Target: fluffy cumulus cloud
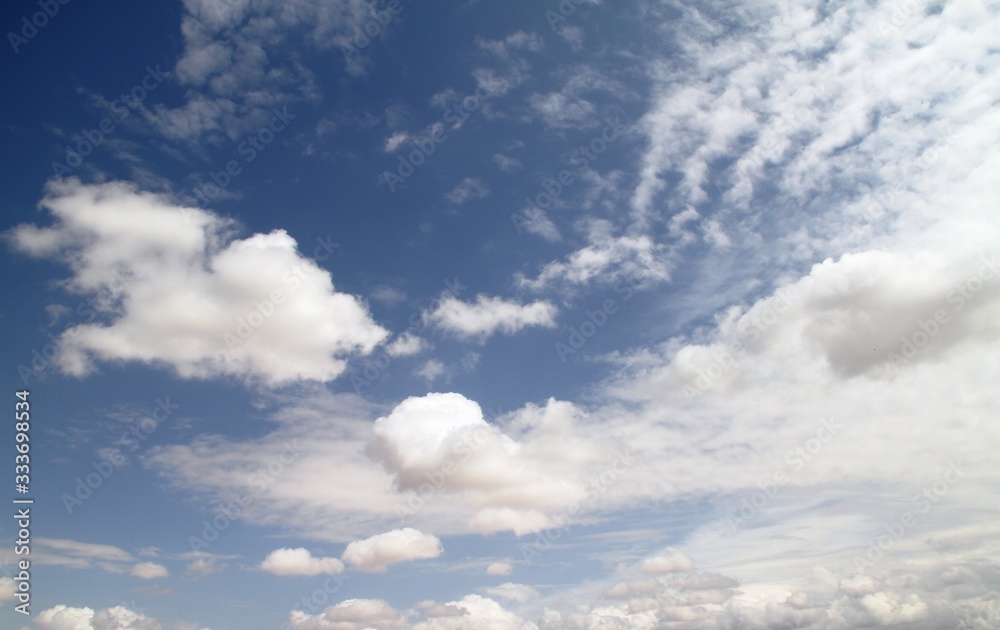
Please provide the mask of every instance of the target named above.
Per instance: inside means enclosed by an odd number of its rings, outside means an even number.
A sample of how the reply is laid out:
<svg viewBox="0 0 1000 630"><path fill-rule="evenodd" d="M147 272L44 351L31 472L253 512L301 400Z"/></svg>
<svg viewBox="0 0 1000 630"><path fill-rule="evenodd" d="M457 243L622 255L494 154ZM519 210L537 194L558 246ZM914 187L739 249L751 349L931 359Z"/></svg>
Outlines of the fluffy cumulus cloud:
<svg viewBox="0 0 1000 630"><path fill-rule="evenodd" d="M607 628L963 628L986 630L1000 625L996 451L1000 446L996 396L1000 293L997 133L997 9L988 3L948 2L900 14L866 2L704 3L648 11L677 48L650 66L652 107L639 126L648 140L627 226L587 220L584 244L519 283L538 292L626 282L634 288L691 273L691 291L672 294L664 313L686 310L691 317L654 342L604 357L613 374L590 389L589 408L553 399L488 421L477 403L457 393L430 393L382 409L324 391L282 399L271 433L242 441L205 434L189 445L152 447L145 463L180 487L224 501L248 487L247 471L283 464L243 517L258 524L298 523L304 534L351 544L342 559L362 570L379 570L422 549L428 558L440 554L438 535L511 531L522 536L618 509L654 506L658 516L695 498L703 507L667 546L635 558L614 552L614 573L556 593L520 584L488 585L497 600L476 594L400 612L381 600L347 600L318 613L292 612L295 628L544 628L548 630ZM105 309L128 322L131 291L153 285L140 263L152 247L171 269L203 265L210 271L183 274L215 282L207 251L228 252L217 218L199 212L166 244L133 225L128 240L84 211L50 229L23 228L14 233L20 247L37 255L72 252L72 289L97 292L123 260L133 265ZM554 310L481 297L471 304L455 300L426 314L428 321L460 337L477 338L554 322ZM66 367L82 371L97 346L81 333L66 341ZM110 548L77 553L64 545L61 562L91 565L100 553L126 568L135 560ZM196 366L158 356L193 375L223 371L202 352L174 343ZM479 44L500 59L531 48L527 39ZM102 347L98 358L128 358L128 328L118 345ZM129 243L144 242L127 256L91 243ZM369 537L401 517L414 527ZM490 577L512 572L506 561L487 568ZM84 242L65 225L88 225ZM273 245L285 236L252 237Z"/></svg>
<svg viewBox="0 0 1000 630"><path fill-rule="evenodd" d="M258 524L294 524L299 534L333 542L351 542L399 526L400 517L417 530L439 534L510 531L523 534L574 521L594 510L605 509L618 494L607 489L627 487L622 483L636 471L639 457L620 436L601 430L579 407L552 399L542 406L530 405L488 423L479 404L456 393L436 393L406 399L387 413L351 395L314 394L279 396L274 430L255 439L235 440L218 435L202 435L191 443L151 447L143 463L175 486L205 497L220 508L239 509L242 518ZM329 484L329 477L349 475L351 484ZM241 497L252 493L256 500L240 505Z"/></svg>
<svg viewBox="0 0 1000 630"><path fill-rule="evenodd" d="M305 548L282 548L269 553L260 566L261 570L277 575L286 576L313 576L321 574L340 574L344 569L343 563L336 558L328 557L315 557Z"/></svg>
<svg viewBox="0 0 1000 630"><path fill-rule="evenodd" d="M299 379L333 380L346 369L344 357L373 350L388 334L372 320L365 305L359 298L335 291L329 274L299 252L295 240L282 230L231 240L229 222L206 211L175 206L169 201L118 183L87 185L71 180L50 184L43 204L56 220L49 228L22 224L6 234L15 247L32 255L64 261L73 272L64 287L83 298L74 324L60 335L56 360L62 371L79 376L94 370L97 361L117 362L130 361L169 366L185 379L235 375L277 385Z"/></svg>
<svg viewBox="0 0 1000 630"><path fill-rule="evenodd" d="M459 337L483 340L498 332L509 335L516 333L525 328L533 326L551 328L555 326L555 319L558 309L551 303L544 301L538 301L526 304L483 295L478 295L474 303L464 302L454 297L447 297L439 301L434 310L424 313L424 320Z"/></svg>
<svg viewBox="0 0 1000 630"><path fill-rule="evenodd" d="M170 623L155 619L121 606L97 610L84 607L71 607L60 604L40 612L34 620L36 627L46 630L119 630L123 629L138 630L197 630L197 626L185 623Z"/></svg>
<svg viewBox="0 0 1000 630"><path fill-rule="evenodd" d="M448 602L441 606L429 606L428 613L433 611L436 615L427 614L428 619L412 625L414 630L538 630L536 624L526 620L512 611L506 609L495 600L477 595L468 595L460 600Z"/></svg>
<svg viewBox="0 0 1000 630"><path fill-rule="evenodd" d="M407 561L436 558L443 552L441 541L435 536L423 533L413 528L404 528L376 535L366 539L352 542L347 546L342 556L344 560L358 570L369 572L384 572L390 565Z"/></svg>
<svg viewBox="0 0 1000 630"><path fill-rule="evenodd" d="M485 420L478 404L456 393L442 393L410 398L399 404L390 414L375 421L369 452L393 475L398 489L409 493L402 509L406 513L422 511L425 503L460 501L465 510L475 509L467 525L474 530L489 533L511 529L519 534L542 530L555 524L554 513L563 513L597 492L588 473L615 468L623 476L632 462L611 437L602 443L583 436L575 425L580 411L569 404L551 401L544 407L528 406L504 425L511 435Z"/></svg>

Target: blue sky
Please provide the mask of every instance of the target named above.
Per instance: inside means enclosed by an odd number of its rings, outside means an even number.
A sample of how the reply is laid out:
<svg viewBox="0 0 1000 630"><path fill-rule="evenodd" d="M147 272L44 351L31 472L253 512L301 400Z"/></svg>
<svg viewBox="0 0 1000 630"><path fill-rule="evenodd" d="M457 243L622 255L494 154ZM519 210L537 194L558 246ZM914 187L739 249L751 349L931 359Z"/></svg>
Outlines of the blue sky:
<svg viewBox="0 0 1000 630"><path fill-rule="evenodd" d="M3 231L5 383L31 392L31 620L16 612L15 527L1 523L0 626L64 630L223 628L377 630L660 628L994 628L1000 620L996 492L999 283L997 2L989 1L818 2L546 1L190 0L157 4L57 2L5 4Z"/></svg>

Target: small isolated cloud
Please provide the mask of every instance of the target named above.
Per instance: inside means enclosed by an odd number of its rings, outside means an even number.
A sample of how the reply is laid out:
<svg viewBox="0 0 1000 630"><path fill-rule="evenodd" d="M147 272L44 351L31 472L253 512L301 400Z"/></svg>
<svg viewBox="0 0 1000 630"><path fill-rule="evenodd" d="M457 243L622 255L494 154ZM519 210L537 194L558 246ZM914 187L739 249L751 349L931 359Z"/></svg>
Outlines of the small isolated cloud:
<svg viewBox="0 0 1000 630"><path fill-rule="evenodd" d="M261 570L280 576L313 576L321 574L340 574L344 569L344 564L336 558L328 557L313 557L307 549L301 548L281 548L270 553L260 565Z"/></svg>
<svg viewBox="0 0 1000 630"><path fill-rule="evenodd" d="M416 370L416 374L422 377L429 382L433 382L446 373L446 366L441 361L434 359L430 359L425 362Z"/></svg>
<svg viewBox="0 0 1000 630"><path fill-rule="evenodd" d="M443 551L441 541L435 536L423 533L413 528L405 528L391 531L362 540L350 543L344 551L342 559L357 569L366 572L384 572L390 565L406 561L439 557Z"/></svg>
<svg viewBox="0 0 1000 630"><path fill-rule="evenodd" d="M371 299L391 307L401 303L405 301L407 297L405 292L397 288L385 285L380 285L373 290L370 295Z"/></svg>
<svg viewBox="0 0 1000 630"><path fill-rule="evenodd" d="M76 322L59 336L56 363L65 373L81 377L95 370L96 362L133 362L171 366L183 379L234 376L278 385L300 379L333 380L346 369L346 355L370 353L389 334L372 320L363 301L335 290L329 274L299 252L296 241L281 229L232 241L232 222L207 211L175 205L169 199L138 191L123 182L89 185L72 179L49 183L42 205L56 218L49 228L24 223L6 233L7 242L28 255L65 262L73 273L63 284L70 291L88 298L90 318Z"/></svg>
<svg viewBox="0 0 1000 630"><path fill-rule="evenodd" d="M496 153L493 158L498 167L505 172L513 171L521 168L522 164L518 159L500 153Z"/></svg>
<svg viewBox="0 0 1000 630"><path fill-rule="evenodd" d="M498 331L510 335L530 326L554 327L558 309L551 303L544 301L538 301L528 304L522 304L496 297L490 297L480 294L474 303L464 302L452 297L441 300L433 311L424 314L424 320L437 326L461 338L478 338L481 342Z"/></svg>
<svg viewBox="0 0 1000 630"><path fill-rule="evenodd" d="M479 199L483 199L489 195L489 190L483 181L477 178L466 177L452 190L446 196L447 200L452 203L457 205L465 203L470 200Z"/></svg>
<svg viewBox="0 0 1000 630"><path fill-rule="evenodd" d="M393 153L404 143L409 139L409 134L404 131L398 131L388 138L387 139L385 145L385 151L388 153Z"/></svg>
<svg viewBox="0 0 1000 630"><path fill-rule="evenodd" d="M168 577L169 573L165 567L159 564L151 562L140 562L131 567L130 574L141 579L152 579Z"/></svg>
<svg viewBox="0 0 1000 630"><path fill-rule="evenodd" d="M639 563L638 570L644 573L652 575L656 575L672 573L682 573L692 571L694 567L693 562L684 554L678 550L673 548L668 548L657 555L646 559Z"/></svg>
<svg viewBox="0 0 1000 630"><path fill-rule="evenodd" d="M541 595L535 589L527 585L508 582L495 587L489 587L482 589L486 594L503 599L519 602L525 602L537 598Z"/></svg>
<svg viewBox="0 0 1000 630"><path fill-rule="evenodd" d="M410 356L418 354L427 348L428 344L424 339L409 332L405 332L392 341L386 348L386 352L393 357Z"/></svg>
<svg viewBox="0 0 1000 630"><path fill-rule="evenodd" d="M528 206L522 210L520 214L513 214L512 218L515 228L518 232L525 231L538 236L551 242L557 242L562 238L558 229L554 223L550 220L545 212L539 208L534 206Z"/></svg>
<svg viewBox="0 0 1000 630"><path fill-rule="evenodd" d="M511 574L513 567L510 563L505 561L503 562L495 562L488 565L486 571L488 575L497 576L506 576Z"/></svg>

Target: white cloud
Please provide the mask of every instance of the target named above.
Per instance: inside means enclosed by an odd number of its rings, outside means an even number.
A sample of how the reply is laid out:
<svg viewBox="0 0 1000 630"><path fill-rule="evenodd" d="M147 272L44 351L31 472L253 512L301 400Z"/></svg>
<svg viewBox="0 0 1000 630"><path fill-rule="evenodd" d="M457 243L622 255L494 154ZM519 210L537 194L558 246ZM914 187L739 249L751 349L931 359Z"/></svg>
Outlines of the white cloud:
<svg viewBox="0 0 1000 630"><path fill-rule="evenodd" d="M541 301L525 304L479 294L474 303L465 302L453 297L447 297L439 301L434 310L424 313L424 320L462 338L478 338L481 342L498 331L510 335L530 326L554 327L557 308L549 302Z"/></svg>
<svg viewBox="0 0 1000 630"><path fill-rule="evenodd" d="M478 178L466 177L453 189L445 196L450 203L458 205L463 204L471 200L482 199L488 196L490 191L486 184Z"/></svg>
<svg viewBox="0 0 1000 630"><path fill-rule="evenodd" d="M406 301L407 297L405 292L397 288L385 285L380 285L371 292L371 299L382 303L391 307Z"/></svg>
<svg viewBox="0 0 1000 630"><path fill-rule="evenodd" d="M415 372L419 376L423 377L428 383L432 383L442 376L446 374L447 370L445 365L440 361L436 359L429 359L420 366Z"/></svg>
<svg viewBox="0 0 1000 630"><path fill-rule="evenodd" d="M130 570L130 574L141 579L154 579L168 577L170 572L162 565L151 562L141 562L132 566Z"/></svg>
<svg viewBox="0 0 1000 630"><path fill-rule="evenodd" d="M598 224L590 236L590 243L568 255L564 261L556 261L546 264L536 278L531 279L519 274L517 280L520 285L533 290L539 291L562 286L570 287L593 284L611 285L624 281L640 284L664 282L669 279L671 264L667 257L667 249L648 236L611 236L605 224Z"/></svg>
<svg viewBox="0 0 1000 630"><path fill-rule="evenodd" d="M16 592L16 583L11 577L2 577L0 580L0 605L13 600L14 600Z"/></svg>
<svg viewBox="0 0 1000 630"><path fill-rule="evenodd" d="M510 575L513 569L513 565L508 562L495 562L488 565L486 571L487 575L498 576L503 576Z"/></svg>
<svg viewBox="0 0 1000 630"><path fill-rule="evenodd" d="M581 501L595 490L588 484L588 473L620 464L620 442L612 438L598 443L581 434L575 426L579 410L568 404L550 400L545 407L528 406L509 420L508 426L521 440L516 441L492 424L487 423L478 404L456 393L439 393L405 399L389 415L378 419L372 428L373 436L368 451L392 473L399 491L414 491L429 482L434 489L434 500L461 499L466 509L475 509L466 526L484 533L511 530L520 535L550 527L553 522L551 514Z"/></svg>
<svg viewBox="0 0 1000 630"><path fill-rule="evenodd" d="M312 576L322 574L340 574L344 569L343 563L336 558L328 557L313 557L307 549L301 548L283 548L270 552L260 566L261 570L277 575L286 576Z"/></svg>
<svg viewBox="0 0 1000 630"><path fill-rule="evenodd" d="M413 528L404 528L387 532L362 540L352 542L348 545L343 554L342 558L356 569L367 572L384 572L390 565L406 561L436 558L443 552L440 540L435 536L423 533Z"/></svg>
<svg viewBox="0 0 1000 630"><path fill-rule="evenodd" d="M385 145L385 151L388 153L393 153L410 138L409 134L404 131L397 131L386 140Z"/></svg>
<svg viewBox="0 0 1000 630"><path fill-rule="evenodd" d="M299 611L293 611L289 617L289 624L293 630L408 630L409 626L405 616L383 600L359 599L349 599L328 608L320 614L312 615Z"/></svg>
<svg viewBox="0 0 1000 630"><path fill-rule="evenodd" d="M658 555L643 560L638 566L638 570L643 573L657 575L693 571L693 562L680 551L672 548L668 548Z"/></svg>
<svg viewBox="0 0 1000 630"><path fill-rule="evenodd" d="M516 229L519 231L523 230L536 235L548 241L553 242L561 241L562 237L558 229L544 211L534 206L528 206L520 211L520 213L512 215L512 220Z"/></svg>
<svg viewBox="0 0 1000 630"><path fill-rule="evenodd" d="M237 240L227 238L231 228L229 222L209 212L172 205L168 200L116 183L89 186L70 179L64 183L50 183L43 204L57 218L53 227L19 226L7 233L14 246L29 254L68 262L74 274L65 284L70 291L90 297L87 319L64 331L59 339L58 365L66 372L80 377L94 370L95 361L131 361L170 366L183 378L233 376L279 384L301 379L332 380L345 370L345 355L369 353L388 333L372 321L364 303L352 296L335 291L328 273L298 252L295 240L281 230Z"/></svg>
<svg viewBox="0 0 1000 630"><path fill-rule="evenodd" d="M530 33L523 31L518 31L501 40L493 40L477 39L477 43L479 47L503 59L510 59L513 53L516 51L526 50L532 52L540 52L544 47L544 39L535 33Z"/></svg>
<svg viewBox="0 0 1000 630"><path fill-rule="evenodd" d="M519 602L523 603L539 597L538 591L527 585L508 582L494 587L487 587L482 590L488 595L502 599Z"/></svg>
<svg viewBox="0 0 1000 630"><path fill-rule="evenodd" d="M38 626L50 630L93 630L92 622L95 610L88 608L72 608L61 604L39 613L35 621Z"/></svg>
<svg viewBox="0 0 1000 630"><path fill-rule="evenodd" d="M132 630L168 630L166 628L189 629L194 626L179 624L171 625L121 606L97 610L85 607L71 607L60 604L42 611L34 619L36 627L46 630L117 630L126 628Z"/></svg>
<svg viewBox="0 0 1000 630"><path fill-rule="evenodd" d="M386 352L392 357L412 356L421 353L428 347L428 343L422 338L409 332L404 332L386 346Z"/></svg>
<svg viewBox="0 0 1000 630"><path fill-rule="evenodd" d="M189 561L185 571L186 575L196 577L202 577L216 573L220 571L226 567L225 560L237 559L239 556L233 555L226 555L214 554L203 551L193 551L181 554L180 558Z"/></svg>
<svg viewBox="0 0 1000 630"><path fill-rule="evenodd" d="M564 92L553 92L548 94L532 94L528 100L528 104L543 121L547 127L555 129L577 128L589 126L596 119L596 109L588 100L578 97L567 96Z"/></svg>
<svg viewBox="0 0 1000 630"><path fill-rule="evenodd" d="M433 617L413 625L413 630L538 630L538 626L507 610L494 600L477 595L468 595L460 600L448 602L442 607L452 611L451 614Z"/></svg>
<svg viewBox="0 0 1000 630"><path fill-rule="evenodd" d="M258 129L266 122L270 108L318 98L314 73L300 61L299 56L286 53L285 48L290 32L300 33L298 41L315 50L324 51L351 46L356 32L374 20L366 0L344 0L335 4L314 0L244 2L240 0L185 0L181 28L184 39L184 49L171 78L187 90L187 99L182 105L172 108L160 103L142 110L146 120L160 133L169 138L196 145L209 139L235 140L246 132ZM345 69L354 76L364 75L372 63L363 49L353 48L353 52L343 54Z"/></svg>
<svg viewBox="0 0 1000 630"><path fill-rule="evenodd" d="M500 153L496 153L494 156L494 161L501 170L505 172L510 172L521 168L522 164L518 159Z"/></svg>
<svg viewBox="0 0 1000 630"><path fill-rule="evenodd" d="M135 562L135 558L128 552L115 546L80 542L67 539L55 539L42 537L35 540L34 556L40 564L47 564L76 569L86 569L97 566L111 572L124 573L128 571L128 565Z"/></svg>

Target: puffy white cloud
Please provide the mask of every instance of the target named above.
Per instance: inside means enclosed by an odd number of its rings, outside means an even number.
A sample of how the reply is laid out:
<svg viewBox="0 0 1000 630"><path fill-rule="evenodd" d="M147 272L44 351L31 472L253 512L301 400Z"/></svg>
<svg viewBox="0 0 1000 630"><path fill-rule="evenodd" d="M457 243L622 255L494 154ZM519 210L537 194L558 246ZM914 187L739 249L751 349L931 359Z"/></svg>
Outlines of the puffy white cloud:
<svg viewBox="0 0 1000 630"><path fill-rule="evenodd" d="M139 630L166 630L170 628L180 630L192 628L192 626L184 624L169 625L161 621L120 606L97 610L85 607L70 607L60 604L40 612L35 619L36 627L46 630L118 630L122 629Z"/></svg>
<svg viewBox="0 0 1000 630"><path fill-rule="evenodd" d="M343 560L350 564L356 569L367 572L384 572L390 565L406 561L435 558L441 555L443 548L439 539L432 535L423 533L413 528L403 528L376 535L366 539L352 542L347 546L342 556Z"/></svg>
<svg viewBox="0 0 1000 630"><path fill-rule="evenodd" d="M392 357L412 356L418 354L423 351L428 347L428 343L422 338L409 332L406 332L396 338L386 346L386 352Z"/></svg>
<svg viewBox="0 0 1000 630"><path fill-rule="evenodd" d="M169 571L162 565L151 562L141 562L136 564L131 567L130 574L141 579L155 579L169 576Z"/></svg>
<svg viewBox="0 0 1000 630"><path fill-rule="evenodd" d="M473 529L487 533L511 529L519 534L540 530L553 525L551 513L567 509L594 492L586 474L600 467L618 466L623 455L614 450L620 444L614 439L597 442L577 432L573 422L580 411L571 405L550 400L544 408L529 406L509 419L507 426L520 440L515 440L495 425L486 422L478 404L455 393L437 393L405 399L391 413L375 421L369 452L393 474L400 490L416 491L425 486L442 499L453 497L478 510L468 522Z"/></svg>
<svg viewBox="0 0 1000 630"><path fill-rule="evenodd" d="M189 443L150 447L143 462L179 489L205 498L220 510L250 493L256 500L239 508L242 518L257 524L291 526L304 537L345 543L396 527L402 515L410 526L440 535L511 530L523 535L552 526L558 519L573 521L608 505L626 478L638 472L637 460L620 437L600 430L582 410L568 403L551 400L542 406L530 405L497 419L503 423L487 423L478 404L456 393L437 393L403 400L389 414L351 395L334 395L321 390L275 398L274 430L257 438L239 440L207 433ZM350 476L352 484L329 484L330 477Z"/></svg>
<svg viewBox="0 0 1000 630"><path fill-rule="evenodd" d="M299 611L294 611L290 614L289 623L294 630L407 630L409 626L406 617L383 600L361 599L349 599L328 608L321 614L312 615Z"/></svg>
<svg viewBox="0 0 1000 630"><path fill-rule="evenodd" d="M477 595L467 595L463 599L444 604L452 610L454 614L437 616L413 625L413 630L537 630L537 625L504 608L494 600Z"/></svg>
<svg viewBox="0 0 1000 630"><path fill-rule="evenodd" d="M558 309L551 303L544 301L538 301L526 304L505 300L501 298L478 295L474 303L464 302L454 297L447 297L439 301L434 310L424 314L425 321L463 338L478 338L481 342L498 331L508 335L513 334L527 327L536 326L551 328L555 326L555 319Z"/></svg>
<svg viewBox="0 0 1000 630"><path fill-rule="evenodd" d="M505 561L500 562L493 562L488 565L486 571L487 575L502 576L510 575L513 569L513 565Z"/></svg>
<svg viewBox="0 0 1000 630"><path fill-rule="evenodd" d="M7 234L14 246L32 255L66 261L74 272L65 287L90 299L78 314L85 318L59 335L58 365L67 373L82 376L93 370L95 361L133 361L170 366L183 378L233 376L278 384L300 379L332 380L344 371L346 355L370 352L388 333L372 321L365 304L355 297L335 291L328 273L298 252L295 240L281 230L230 241L230 223L206 211L176 206L166 199L137 191L122 183L84 185L74 179L61 183L50 183L42 204L56 217L52 227L18 226Z"/></svg>
<svg viewBox="0 0 1000 630"><path fill-rule="evenodd" d="M260 566L262 570L276 575L289 576L312 576L322 574L338 574L344 570L344 565L339 559L330 557L313 557L307 549L301 548L282 548L269 553Z"/></svg>
<svg viewBox="0 0 1000 630"><path fill-rule="evenodd" d="M672 548L668 548L662 552L641 562L638 568L643 573L655 575L688 572L694 569L692 561L679 550Z"/></svg>
<svg viewBox="0 0 1000 630"><path fill-rule="evenodd" d="M95 610L88 608L72 608L61 604L49 609L44 610L38 614L35 622L39 627L50 630L93 630L92 622Z"/></svg>

